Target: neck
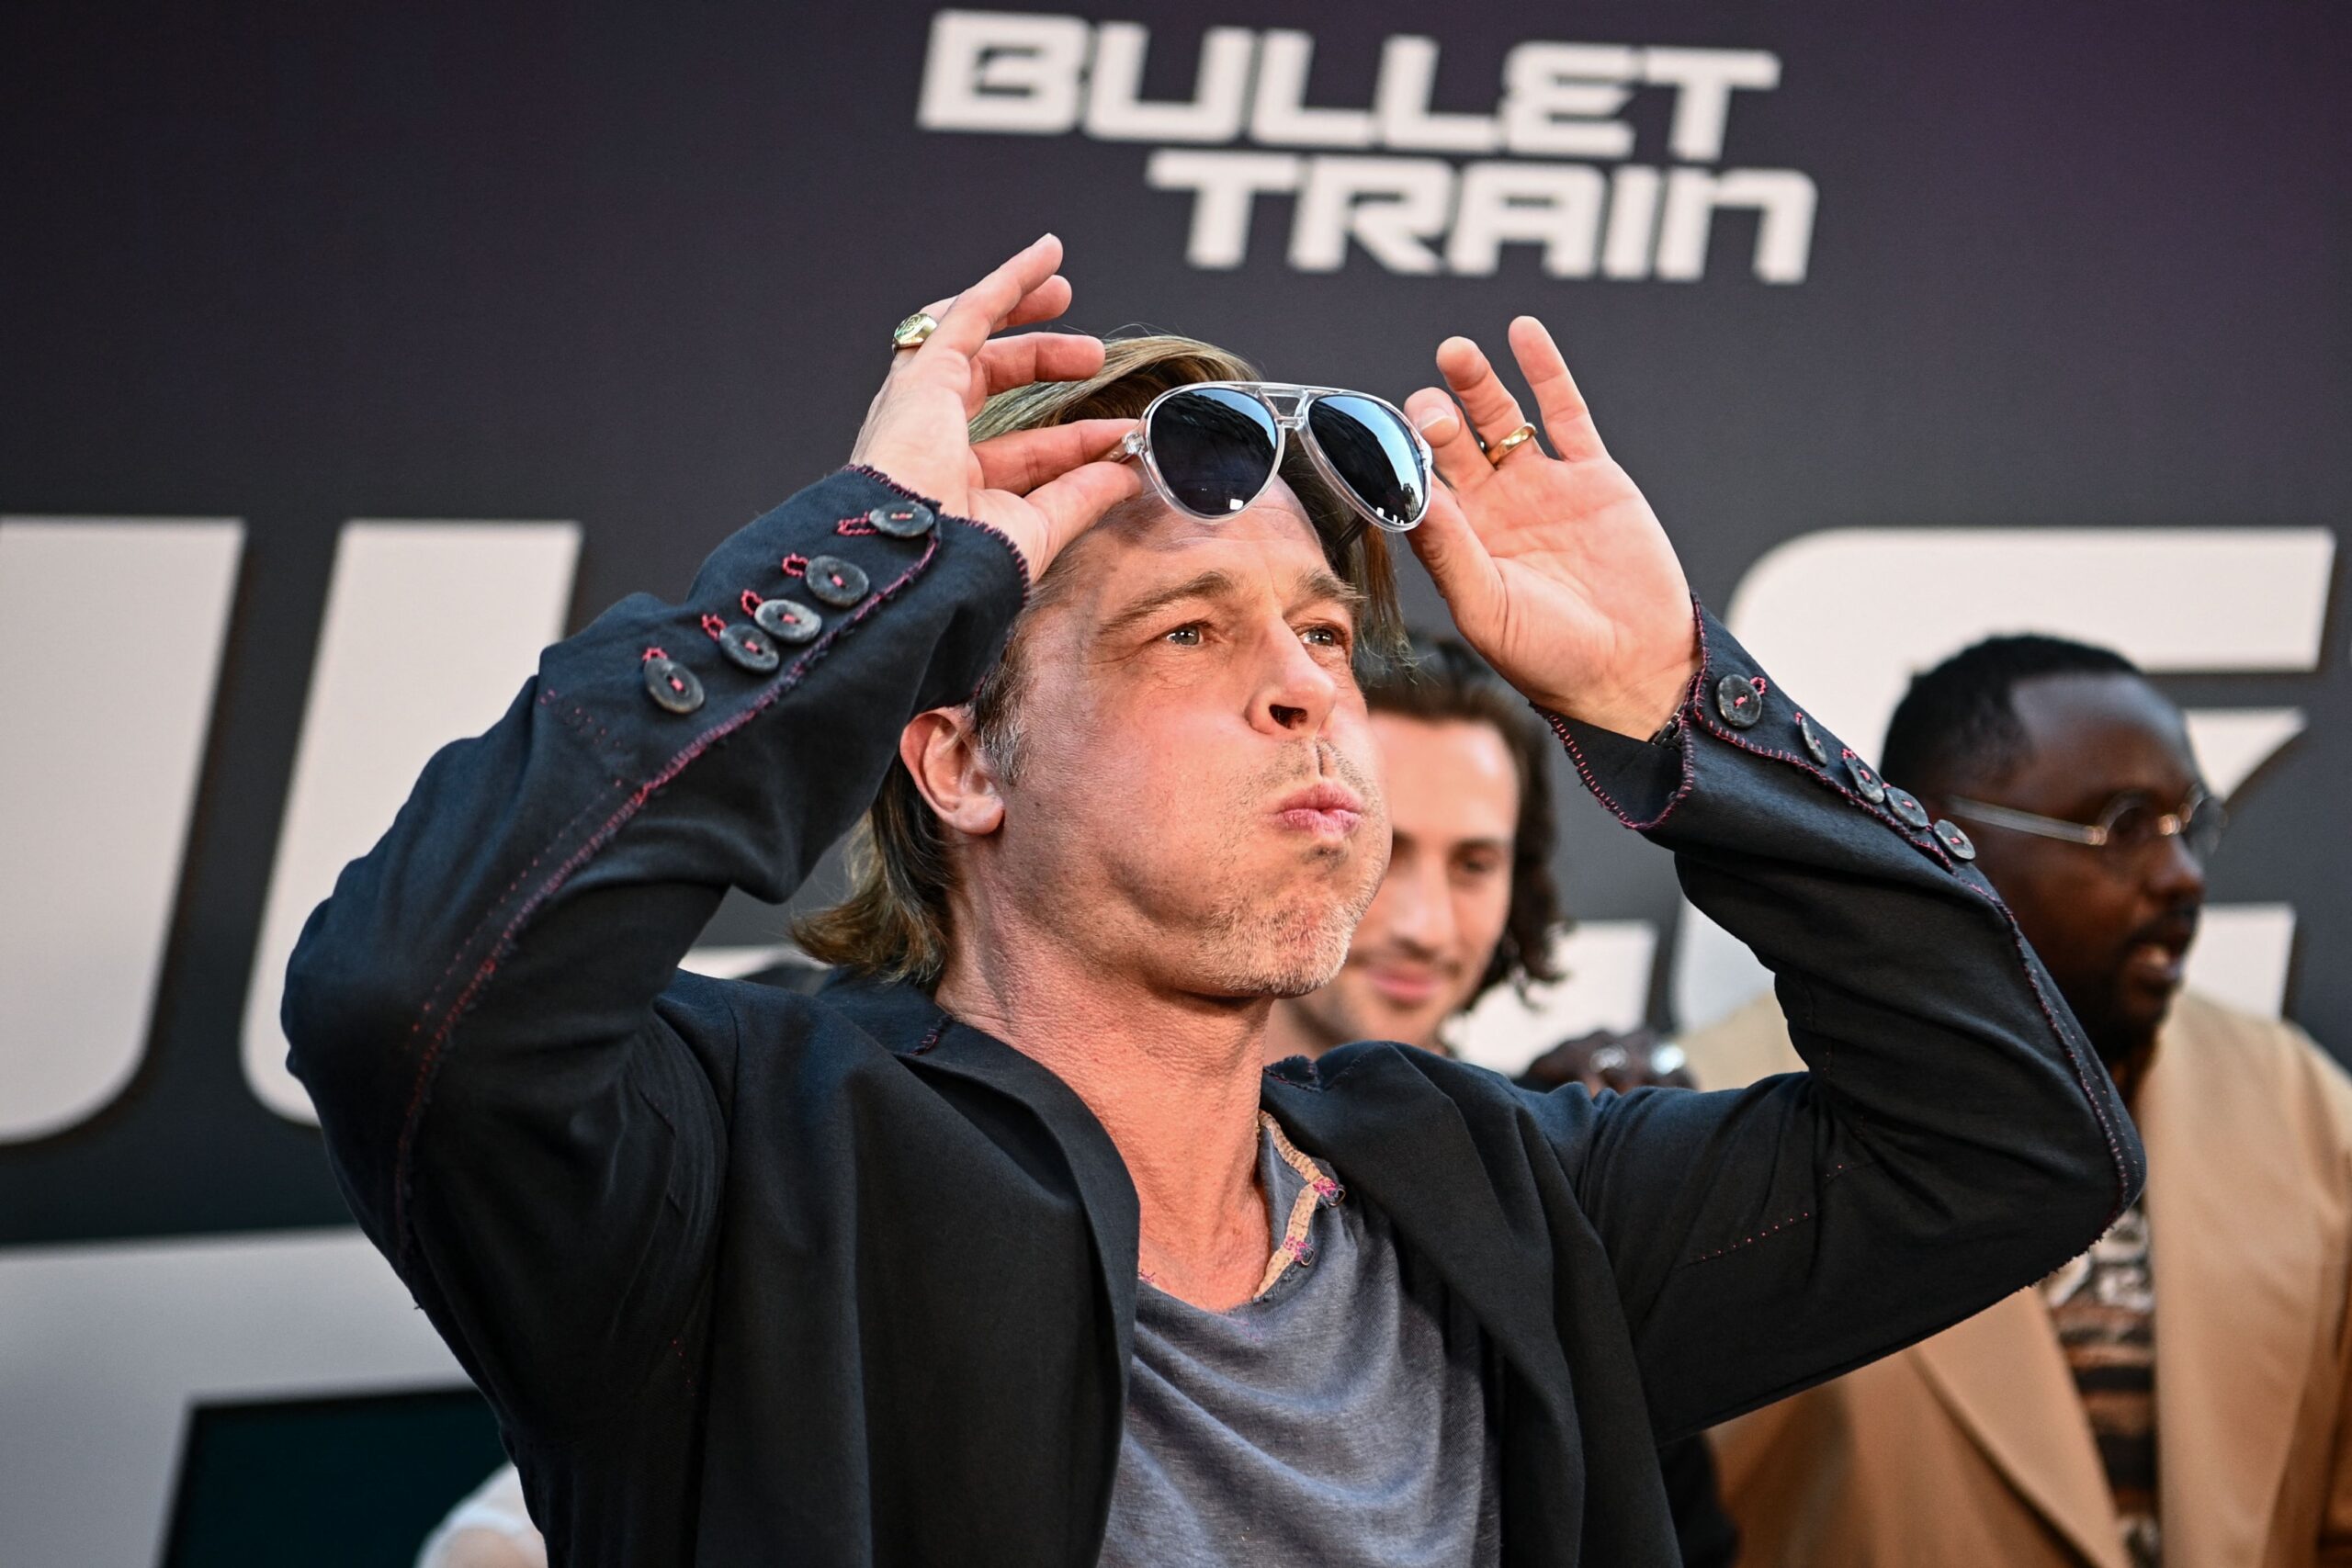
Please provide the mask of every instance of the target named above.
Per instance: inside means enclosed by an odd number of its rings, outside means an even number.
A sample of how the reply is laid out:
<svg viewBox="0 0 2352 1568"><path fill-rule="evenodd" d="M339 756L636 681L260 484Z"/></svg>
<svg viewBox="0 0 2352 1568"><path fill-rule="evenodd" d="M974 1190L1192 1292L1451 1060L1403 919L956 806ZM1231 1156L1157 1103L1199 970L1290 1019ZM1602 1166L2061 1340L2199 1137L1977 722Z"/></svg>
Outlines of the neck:
<svg viewBox="0 0 2352 1568"><path fill-rule="evenodd" d="M2128 1111L2133 1107L2138 1089L2143 1081L2155 1050L2155 1039L2152 1036L2123 1044L2102 1044L2098 1052Z"/></svg>
<svg viewBox="0 0 2352 1568"><path fill-rule="evenodd" d="M1348 1041L1334 1034L1302 1000L1286 998L1272 1004L1263 1037L1262 1060L1269 1064L1295 1056L1317 1057Z"/></svg>
<svg viewBox="0 0 2352 1568"><path fill-rule="evenodd" d="M942 1007L1040 1062L1070 1087L1107 1131L1134 1183L1139 1205L1141 1273L1156 1286L1195 1304L1221 1311L1253 1294L1273 1244L1259 1176L1259 1091L1269 1001L1204 998L1173 992L1113 971L1045 933L971 919L961 910L956 930L975 932L975 941L957 941L935 994Z"/></svg>

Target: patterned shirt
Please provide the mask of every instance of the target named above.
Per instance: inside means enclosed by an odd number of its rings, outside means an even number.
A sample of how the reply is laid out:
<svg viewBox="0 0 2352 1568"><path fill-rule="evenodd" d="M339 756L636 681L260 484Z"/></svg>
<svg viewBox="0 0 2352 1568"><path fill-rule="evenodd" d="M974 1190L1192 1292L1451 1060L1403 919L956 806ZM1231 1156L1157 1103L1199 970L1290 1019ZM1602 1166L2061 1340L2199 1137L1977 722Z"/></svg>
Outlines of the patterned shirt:
<svg viewBox="0 0 2352 1568"><path fill-rule="evenodd" d="M2143 1210L2135 1203L2089 1251L2047 1278L2041 1287L2090 1424L2117 1510L2123 1545L2134 1568L2158 1568L2161 1562L2154 1393L2154 1314L2149 1227Z"/></svg>

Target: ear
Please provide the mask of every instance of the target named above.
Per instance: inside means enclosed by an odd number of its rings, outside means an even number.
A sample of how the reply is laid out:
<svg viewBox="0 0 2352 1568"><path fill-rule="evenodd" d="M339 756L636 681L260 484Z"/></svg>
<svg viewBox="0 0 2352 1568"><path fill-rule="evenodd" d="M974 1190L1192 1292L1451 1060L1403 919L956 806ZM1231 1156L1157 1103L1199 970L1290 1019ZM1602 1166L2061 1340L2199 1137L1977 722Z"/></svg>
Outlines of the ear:
<svg viewBox="0 0 2352 1568"><path fill-rule="evenodd" d="M968 837L984 837L996 831L1003 821L1004 808L989 761L979 743L968 706L933 709L916 716L902 730L899 757L926 802L945 826Z"/></svg>

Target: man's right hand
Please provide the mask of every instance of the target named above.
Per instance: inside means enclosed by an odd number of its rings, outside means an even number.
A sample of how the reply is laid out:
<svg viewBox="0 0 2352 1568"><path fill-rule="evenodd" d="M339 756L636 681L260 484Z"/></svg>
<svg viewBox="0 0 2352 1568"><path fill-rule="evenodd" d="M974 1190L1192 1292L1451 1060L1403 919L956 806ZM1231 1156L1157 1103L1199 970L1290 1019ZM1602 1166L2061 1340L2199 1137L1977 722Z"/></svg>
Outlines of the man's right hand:
<svg viewBox="0 0 2352 1568"><path fill-rule="evenodd" d="M857 438L852 460L872 467L899 485L937 501L949 513L984 523L1005 534L1023 558L1033 581L1046 570L1056 554L1113 505L1140 492L1142 481L1134 467L1102 459L1136 424L1133 420L1090 420L1006 434L974 446L967 437L968 418L993 394L1041 380L1079 380L1097 373L1104 363L1103 344L1093 337L1049 333L996 338L1001 330L1057 318L1069 305L1070 286L1057 271L1063 253L1059 239L1047 233L950 300L925 307L940 324L919 348L898 351Z"/></svg>

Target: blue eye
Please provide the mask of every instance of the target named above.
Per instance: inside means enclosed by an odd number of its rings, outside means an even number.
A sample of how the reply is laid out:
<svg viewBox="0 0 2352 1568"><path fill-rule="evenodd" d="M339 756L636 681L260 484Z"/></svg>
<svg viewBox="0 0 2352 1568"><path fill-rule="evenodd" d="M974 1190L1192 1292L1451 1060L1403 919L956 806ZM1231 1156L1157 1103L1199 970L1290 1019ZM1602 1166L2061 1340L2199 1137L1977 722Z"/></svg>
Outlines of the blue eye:
<svg viewBox="0 0 2352 1568"><path fill-rule="evenodd" d="M1176 627L1165 635L1165 640L1185 647L1196 647L1200 645L1203 629L1198 624Z"/></svg>

